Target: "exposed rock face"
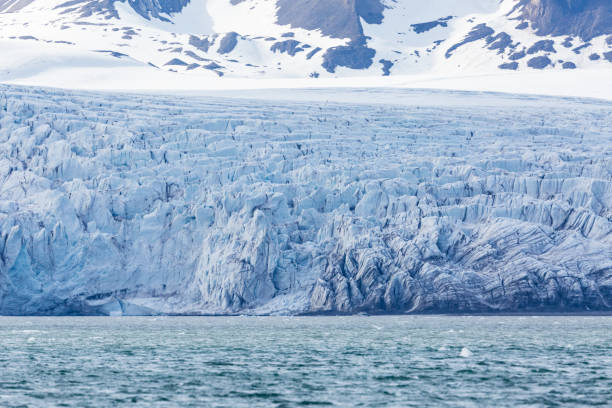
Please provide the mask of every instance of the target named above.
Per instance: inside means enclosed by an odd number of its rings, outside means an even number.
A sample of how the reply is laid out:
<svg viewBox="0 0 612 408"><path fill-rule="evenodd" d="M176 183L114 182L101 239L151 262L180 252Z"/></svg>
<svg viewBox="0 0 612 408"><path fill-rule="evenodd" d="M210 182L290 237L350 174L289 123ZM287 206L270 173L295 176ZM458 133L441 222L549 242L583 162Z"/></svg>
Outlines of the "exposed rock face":
<svg viewBox="0 0 612 408"><path fill-rule="evenodd" d="M191 0L127 0L128 3L132 8L146 19L155 18L162 20L168 20L160 15L160 13L170 14L180 12ZM89 16L93 14L104 14L110 17L118 18L117 12L114 6L115 2L125 2L126 0L69 0L57 6L60 8L77 8L82 16Z"/></svg>
<svg viewBox="0 0 612 408"><path fill-rule="evenodd" d="M339 46L328 49L324 57L323 68L332 73L340 66L352 69L365 69L372 66L375 50L368 48L361 23L361 19L370 24L382 24L384 7L381 0L278 0L278 23L282 25L288 24L294 27L298 27L310 30L320 30L323 34L336 38L345 38L351 40L347 46Z"/></svg>
<svg viewBox="0 0 612 408"><path fill-rule="evenodd" d="M363 18L368 24L380 24L383 19L383 6L381 0L303 0L299 1L291 0L278 0L278 23L282 25L288 24L294 27L298 27L310 30L320 30L324 34L336 38L347 38L353 40L360 40L364 34L360 19Z"/></svg>
<svg viewBox="0 0 612 408"><path fill-rule="evenodd" d="M552 35L556 36L567 35L578 36L586 41L598 36L612 33L612 3L608 0L524 0L520 3L522 7L522 18L529 20L539 35Z"/></svg>
<svg viewBox="0 0 612 408"><path fill-rule="evenodd" d="M128 0L128 3L140 14L146 18L150 16L159 17L159 13L163 13L170 14L180 12L191 0Z"/></svg>
<svg viewBox="0 0 612 408"><path fill-rule="evenodd" d="M610 103L575 99L462 95L461 103L427 107L428 92L419 95L419 105L362 105L139 96L52 91L1 86L0 91L0 314L213 313L300 313L611 310L612 302L612 112ZM399 101L411 96L410 92L396 91Z"/></svg>
<svg viewBox="0 0 612 408"><path fill-rule="evenodd" d="M375 50L367 47L364 42L358 42L356 43L351 43L346 46L339 46L328 49L324 55L324 61L322 65L328 72L335 72L336 68L339 66L355 69L364 69L370 67L376 54Z"/></svg>
<svg viewBox="0 0 612 408"><path fill-rule="evenodd" d="M234 32L226 34L220 41L218 51L218 53L222 54L226 54L232 51L236 46L238 42L238 34Z"/></svg>
<svg viewBox="0 0 612 408"><path fill-rule="evenodd" d="M0 13L10 13L17 12L33 2L35 0L0 0Z"/></svg>

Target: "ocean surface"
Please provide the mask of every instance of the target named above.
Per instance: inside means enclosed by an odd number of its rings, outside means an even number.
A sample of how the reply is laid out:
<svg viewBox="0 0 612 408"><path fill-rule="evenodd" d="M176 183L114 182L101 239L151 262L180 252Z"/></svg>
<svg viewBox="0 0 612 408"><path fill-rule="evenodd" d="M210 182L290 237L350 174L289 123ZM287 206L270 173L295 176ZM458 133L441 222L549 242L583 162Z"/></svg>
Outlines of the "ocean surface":
<svg viewBox="0 0 612 408"><path fill-rule="evenodd" d="M612 402L612 317L600 316L563 317L559 316L395 316L377 317L344 317L0 317L0 407L122 407L275 407L314 406L421 407L425 406L498 407L609 406Z"/></svg>

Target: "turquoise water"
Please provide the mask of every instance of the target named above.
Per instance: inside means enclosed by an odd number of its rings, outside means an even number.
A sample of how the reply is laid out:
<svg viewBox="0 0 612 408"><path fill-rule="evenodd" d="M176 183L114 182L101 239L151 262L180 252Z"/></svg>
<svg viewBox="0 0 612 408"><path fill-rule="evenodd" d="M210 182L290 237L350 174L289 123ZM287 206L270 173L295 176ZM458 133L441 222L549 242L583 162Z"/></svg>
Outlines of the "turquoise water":
<svg viewBox="0 0 612 408"><path fill-rule="evenodd" d="M612 317L511 317L409 316L365 317L242 317L220 318L192 317L60 317L54 318L0 317L0 407L34 407L61 406L78 407L137 406L181 407L198 406L238 407L349 406L388 407L425 406L608 406L612 400Z"/></svg>

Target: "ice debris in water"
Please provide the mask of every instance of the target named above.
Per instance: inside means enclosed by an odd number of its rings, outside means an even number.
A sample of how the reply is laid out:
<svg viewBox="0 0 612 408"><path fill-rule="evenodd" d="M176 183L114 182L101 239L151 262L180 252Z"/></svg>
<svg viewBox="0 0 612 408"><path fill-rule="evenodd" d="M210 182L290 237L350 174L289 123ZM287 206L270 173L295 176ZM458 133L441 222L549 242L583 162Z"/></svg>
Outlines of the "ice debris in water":
<svg viewBox="0 0 612 408"><path fill-rule="evenodd" d="M460 94L461 104L444 103L458 94L422 91L419 107L403 101L415 91L386 90L396 105L307 102L250 101L246 99L194 98L73 92L1 85L0 92L0 314L110 314L123 315L169 313L319 313L538 310L610 310L612 303L612 104L602 101L555 98ZM433 92L441 102L426 105Z"/></svg>
<svg viewBox="0 0 612 408"><path fill-rule="evenodd" d="M461 349L460 356L460 357L467 358L472 357L473 355L473 354L468 348L464 347Z"/></svg>

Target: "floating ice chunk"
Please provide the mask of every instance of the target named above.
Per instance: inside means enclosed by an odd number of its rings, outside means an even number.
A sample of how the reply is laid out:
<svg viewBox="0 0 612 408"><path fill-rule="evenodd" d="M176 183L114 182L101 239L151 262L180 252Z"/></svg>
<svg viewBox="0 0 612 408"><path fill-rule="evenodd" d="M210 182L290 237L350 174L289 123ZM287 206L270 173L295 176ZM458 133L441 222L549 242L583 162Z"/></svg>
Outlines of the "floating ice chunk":
<svg viewBox="0 0 612 408"><path fill-rule="evenodd" d="M463 347L460 353L460 357L465 358L469 358L473 356L473 352L468 349L469 348Z"/></svg>

